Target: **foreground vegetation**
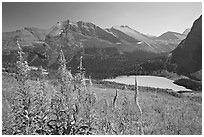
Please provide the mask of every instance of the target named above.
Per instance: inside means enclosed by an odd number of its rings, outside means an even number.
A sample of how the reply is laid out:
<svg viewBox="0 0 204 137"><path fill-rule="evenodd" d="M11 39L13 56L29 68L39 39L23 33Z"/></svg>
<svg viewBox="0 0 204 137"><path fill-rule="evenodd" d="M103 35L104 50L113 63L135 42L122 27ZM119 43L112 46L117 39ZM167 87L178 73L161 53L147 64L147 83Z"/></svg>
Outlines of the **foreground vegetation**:
<svg viewBox="0 0 204 137"><path fill-rule="evenodd" d="M70 71L66 69L66 61L61 50L59 63L58 76L56 79L49 79L44 72L42 68L39 69L39 74L37 80L31 80L29 67L23 59L22 52L19 47L19 54L20 58L17 64L20 73L12 75L8 74L3 74L2 81L2 121L2 134L13 135L17 134L30 135L68 135L85 134L85 135L94 134L104 135L145 134L202 134L202 107L201 102L192 100L177 95L179 94L168 94L160 89L144 88L139 87L136 85L132 88L121 89L117 86L113 87L105 83L95 82L92 83L91 77L88 81L85 81L84 70L80 62L79 71L76 75L72 75Z"/></svg>
<svg viewBox="0 0 204 137"><path fill-rule="evenodd" d="M202 134L202 109L201 102L188 100L190 99L176 97L169 94L165 93L165 90L160 89L147 88L139 87L140 94L139 95L139 102L143 113L142 122L143 129L145 134L149 135L150 134ZM133 107L132 105L128 105L134 94L134 90L125 90L119 89L118 96L116 103L117 107L115 114L110 105L115 95L116 88L112 87L93 83L92 91L95 91L96 96L97 100L95 103L92 113L94 120L92 123L96 130L92 130L93 134L101 134L99 135L108 134L140 134L137 132L131 132L127 130L134 130L134 127L131 126L130 117L134 115L132 111ZM8 100L9 97L12 96L18 84L15 79L11 76L3 76L3 112L3 134L13 134L10 129L12 124L8 114L12 112ZM48 81L45 89L47 92L46 98L50 99L56 94L57 90L60 90L60 84L56 86L55 82L52 81ZM37 81L33 81L29 80L30 92L34 92L39 90L40 83ZM44 130L48 133L37 133L38 131L35 132L35 134L57 134L48 127L48 118L44 124L45 129ZM44 112L38 113L40 114L35 117L43 117ZM78 114L79 118L83 119L83 115ZM43 118L41 121L39 118L39 124L42 123L43 126ZM81 113L86 113L81 110L80 114ZM35 125L33 121L33 125L37 126L37 124ZM75 133L66 133L69 134L73 134ZM123 112L122 109L126 109ZM33 132L28 134L34 134ZM105 107L107 109L105 112ZM80 134L79 132L75 134ZM137 125L134 126L137 128ZM129 117L125 116L129 115Z"/></svg>

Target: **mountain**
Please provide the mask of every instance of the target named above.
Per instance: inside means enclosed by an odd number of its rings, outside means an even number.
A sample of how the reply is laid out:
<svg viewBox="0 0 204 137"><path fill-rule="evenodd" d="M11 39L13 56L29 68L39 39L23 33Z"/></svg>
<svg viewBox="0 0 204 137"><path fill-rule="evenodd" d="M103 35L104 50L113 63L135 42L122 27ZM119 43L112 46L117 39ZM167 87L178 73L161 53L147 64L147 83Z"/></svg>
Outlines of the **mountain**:
<svg viewBox="0 0 204 137"><path fill-rule="evenodd" d="M184 39L186 35L175 32L167 31L169 32L164 33L155 39L165 40L172 41L176 40L180 41Z"/></svg>
<svg viewBox="0 0 204 137"><path fill-rule="evenodd" d="M21 39L21 43L20 44L24 45L28 45L32 44L32 42L39 40L31 33L27 30L25 29L20 29L22 30L18 30L10 32L3 32L2 35L2 50L6 50L6 49L10 50L14 50L17 49L16 40L17 39Z"/></svg>
<svg viewBox="0 0 204 137"><path fill-rule="evenodd" d="M113 26L112 28L120 31L124 33L129 36L131 36L131 37L140 41L142 41L149 40L147 36L133 29L126 25L125 26L123 25L119 26Z"/></svg>
<svg viewBox="0 0 204 137"><path fill-rule="evenodd" d="M185 39L180 43L176 49L172 51L171 60L170 58L170 63L174 65L178 74L186 75L191 79L179 79L175 81L174 82L174 83L196 91L202 91L202 14L193 24L193 25L190 31L187 35L186 39ZM185 30L184 34L186 32Z"/></svg>
<svg viewBox="0 0 204 137"><path fill-rule="evenodd" d="M173 50L178 44L181 40L179 38L178 42L173 41L169 40L158 39L154 37L151 37L147 35L145 35L127 26L121 25L123 26L115 26L110 29L111 32L115 35L121 39L126 40L124 41L129 42L129 45L132 45L139 50L143 50L143 51L156 53L169 52ZM127 41L127 36L129 37Z"/></svg>
<svg viewBox="0 0 204 137"><path fill-rule="evenodd" d="M3 67L7 67L12 66L11 63L15 63L17 59L17 49L16 41L18 40L22 48L25 53L25 57L31 66L42 66L49 69L54 69L58 68L58 63L59 53L61 49L62 49L68 62L67 65L71 67L72 71L76 71L77 67L79 63L79 58L82 53L84 57L83 64L86 69L87 75L91 75L96 78L100 78L116 76L120 74L126 74L130 72L135 71L137 64L146 60L151 59L165 55L172 51L177 45L168 40L162 41L145 35L127 26L115 26L109 29L104 29L92 23L83 21L75 22L68 20L58 22L51 27L47 29L41 29L33 27L26 27L26 28L10 32L2 32L2 55Z"/></svg>
<svg viewBox="0 0 204 137"><path fill-rule="evenodd" d="M152 35L148 34L144 34L150 38L156 38L157 36Z"/></svg>
<svg viewBox="0 0 204 137"><path fill-rule="evenodd" d="M172 51L172 54L170 62L173 64L175 64L177 67L177 72L180 74L191 75L189 74L194 73L201 70L202 68L202 14L193 24L191 31L190 31L185 39L179 44L177 48Z"/></svg>
<svg viewBox="0 0 204 137"><path fill-rule="evenodd" d="M164 76L169 75L169 72L173 72L178 74L187 76L189 79L185 79L180 80L175 82L176 83L184 86L189 87L190 84L192 84L194 90L200 89L200 83L199 81L202 81L202 15L194 22L190 31L187 35L185 39L183 39L175 49L168 54L158 57L142 62L139 66L139 71L138 69L139 74L147 74L152 75L156 74ZM160 73L163 71L164 72L168 72L168 73L164 74ZM199 82L195 84L195 82L194 81L198 81ZM189 80L190 79L193 79L191 80L193 81ZM185 84L186 81L186 86Z"/></svg>
<svg viewBox="0 0 204 137"><path fill-rule="evenodd" d="M161 51L159 49L159 51L154 47L152 46L154 45L149 45L150 42L147 43L148 40L152 41L150 40L152 39L150 39L146 36L139 32L130 28L131 27L125 26L121 25L123 26L115 26L110 29L111 32L122 40L125 42L123 43L128 42L129 47L132 46L136 48L138 50L142 50L144 51L157 53ZM131 38L131 42L129 38L127 42L127 37ZM121 34L122 32L123 36ZM131 50L133 50L132 47Z"/></svg>

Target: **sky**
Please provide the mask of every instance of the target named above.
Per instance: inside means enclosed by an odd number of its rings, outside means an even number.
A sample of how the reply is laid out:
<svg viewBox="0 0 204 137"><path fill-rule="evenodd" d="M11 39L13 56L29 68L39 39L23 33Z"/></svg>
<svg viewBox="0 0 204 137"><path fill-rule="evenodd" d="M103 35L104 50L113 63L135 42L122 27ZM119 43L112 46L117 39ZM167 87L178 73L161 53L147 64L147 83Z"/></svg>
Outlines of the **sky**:
<svg viewBox="0 0 204 137"><path fill-rule="evenodd" d="M186 29L191 27L193 23L202 13L202 2L173 2L171 3L167 2L161 3L163 2L126 2L98 2L94 3L86 2L78 2L74 3L68 2L50 2L52 3L44 2L36 2L38 3L30 2L25 3L21 2L2 2L2 31L5 32L9 31L13 31L27 27L36 27L44 29L47 29L51 27L59 21L63 21L68 19L75 22L82 21L91 22L103 28L110 28L116 25L126 25L142 33L147 34L158 36L167 31L173 31L181 33Z"/></svg>

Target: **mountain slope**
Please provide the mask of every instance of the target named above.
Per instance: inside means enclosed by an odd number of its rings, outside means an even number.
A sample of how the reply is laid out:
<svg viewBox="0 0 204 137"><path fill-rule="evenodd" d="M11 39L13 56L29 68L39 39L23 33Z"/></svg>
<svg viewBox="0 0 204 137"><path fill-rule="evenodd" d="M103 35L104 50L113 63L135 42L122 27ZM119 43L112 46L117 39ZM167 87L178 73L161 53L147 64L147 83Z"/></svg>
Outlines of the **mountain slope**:
<svg viewBox="0 0 204 137"><path fill-rule="evenodd" d="M156 39L165 40L180 40L180 41L184 39L185 37L185 35L175 32L174 32L169 31L165 33L156 38Z"/></svg>
<svg viewBox="0 0 204 137"><path fill-rule="evenodd" d="M178 44L181 40L179 41L178 39L178 42L167 40L156 39L155 37L150 37L143 34L127 26L121 25L123 26L115 26L110 29L115 35L126 41L130 42L130 40L133 41L129 44L131 45L135 45L133 46L139 50L143 50L143 51L156 53L169 52L173 50ZM127 38L128 35L128 40ZM124 35L121 35L122 34Z"/></svg>
<svg viewBox="0 0 204 137"><path fill-rule="evenodd" d="M188 35L189 31L190 33L191 28L189 28L185 30L182 34L184 35Z"/></svg>
<svg viewBox="0 0 204 137"><path fill-rule="evenodd" d="M27 28L23 28L28 31L35 37L40 41L44 41L46 36L49 31L50 30L36 28L34 27L25 27Z"/></svg>
<svg viewBox="0 0 204 137"><path fill-rule="evenodd" d="M113 26L113 28L118 30L136 39L140 41L150 40L148 38L148 37L141 33L127 26L121 25L123 26Z"/></svg>
<svg viewBox="0 0 204 137"><path fill-rule="evenodd" d="M13 50L17 49L16 41L17 39L19 40L20 38L20 44L23 45L31 45L32 43L33 42L38 40L33 34L28 31L24 29L20 29L22 30L18 30L10 32L3 32L2 35L2 50Z"/></svg>
<svg viewBox="0 0 204 137"><path fill-rule="evenodd" d="M194 22L191 30L185 39L180 43L176 49L172 51L171 63L176 64L177 66L177 72L181 74L185 74L188 75L195 72L200 70L202 67L202 15Z"/></svg>
<svg viewBox="0 0 204 137"><path fill-rule="evenodd" d="M3 56L3 66L10 66L7 64L16 62L17 58L17 49L16 41L18 40L22 48L25 53L25 58L31 66L42 66L49 69L54 69L58 68L58 63L59 53L62 48L68 63L66 64L71 67L75 72L79 63L79 58L82 53L84 57L84 64L83 64L86 69L87 75L93 75L98 78L110 77L120 75L127 74L135 72L137 64L146 60L151 59L158 57L163 56L171 51L176 47L175 43L167 42L169 41L156 40L141 33L127 26L113 27L110 29L103 29L96 25L92 23L80 21L78 22L73 22L69 20L65 20L57 23L48 29L42 29L31 27L27 27L23 29L11 32L3 32L2 35L3 42L2 46Z"/></svg>

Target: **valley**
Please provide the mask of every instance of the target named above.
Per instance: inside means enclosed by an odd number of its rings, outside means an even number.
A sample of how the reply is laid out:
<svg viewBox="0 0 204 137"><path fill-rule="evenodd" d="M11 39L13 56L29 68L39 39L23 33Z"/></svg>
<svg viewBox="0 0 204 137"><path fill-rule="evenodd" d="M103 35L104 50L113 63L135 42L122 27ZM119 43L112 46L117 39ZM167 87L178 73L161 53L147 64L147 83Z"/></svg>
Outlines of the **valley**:
<svg viewBox="0 0 204 137"><path fill-rule="evenodd" d="M199 8L199 3L141 3L117 3L113 2L107 3L84 2L74 3L65 2L47 3L12 3L3 2L3 30L10 30L2 32L2 135L9 135L202 135L202 16L200 12L194 14Z"/></svg>

